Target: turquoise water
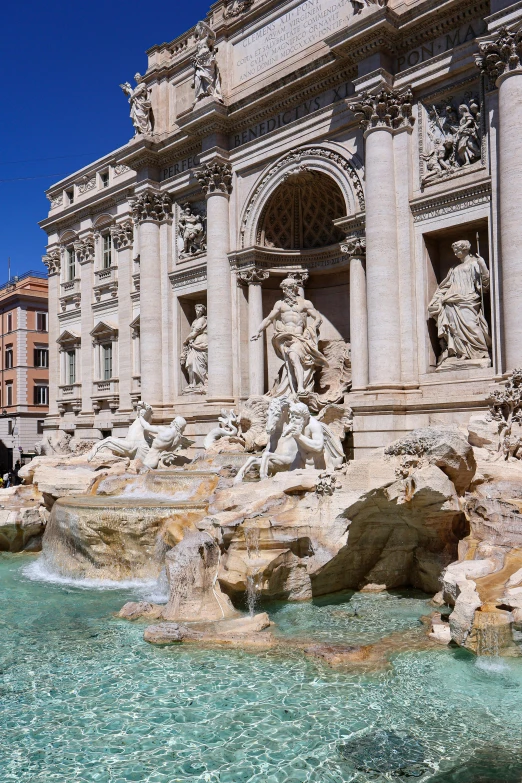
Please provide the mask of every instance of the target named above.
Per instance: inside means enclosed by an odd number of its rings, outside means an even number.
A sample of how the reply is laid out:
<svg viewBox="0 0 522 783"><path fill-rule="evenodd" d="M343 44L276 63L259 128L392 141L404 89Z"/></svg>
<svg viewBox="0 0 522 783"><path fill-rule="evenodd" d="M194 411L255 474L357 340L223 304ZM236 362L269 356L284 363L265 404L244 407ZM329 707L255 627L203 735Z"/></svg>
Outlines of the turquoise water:
<svg viewBox="0 0 522 783"><path fill-rule="evenodd" d="M155 648L142 641L143 626L119 621L112 616L126 600L140 598L139 589L97 591L29 580L24 573L31 558L3 555L0 559L0 779L1 783L103 783L199 781L218 783L339 783L343 781L430 780L440 783L484 783L495 780L509 783L522 780L522 661L478 661L461 650L440 649L396 655L391 669L371 675L335 672L297 652L256 654L237 651L199 650L193 647ZM349 595L300 605L275 605L269 609L283 636L340 641L373 641L395 630L414 627L429 608L422 594ZM340 749L357 731L363 737L383 736L382 730L403 736L424 755L422 778L369 770Z"/></svg>

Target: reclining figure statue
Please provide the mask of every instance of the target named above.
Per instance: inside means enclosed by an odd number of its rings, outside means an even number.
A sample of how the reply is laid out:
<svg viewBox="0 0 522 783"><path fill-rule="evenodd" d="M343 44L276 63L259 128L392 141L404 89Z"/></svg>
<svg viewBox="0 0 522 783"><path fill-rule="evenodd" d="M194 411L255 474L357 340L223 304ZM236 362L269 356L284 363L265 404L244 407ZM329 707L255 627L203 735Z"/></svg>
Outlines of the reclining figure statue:
<svg viewBox="0 0 522 783"><path fill-rule="evenodd" d="M260 479L267 478L270 473L293 470L300 468L311 467L322 470L334 470L343 464L344 454L341 442L331 431L328 426L312 417L306 404L299 402L292 402L286 397L272 399L269 407L266 429L269 436L269 442L261 457L250 457L235 478L234 483L240 483L248 471L254 466L259 466Z"/></svg>
<svg viewBox="0 0 522 783"><path fill-rule="evenodd" d="M150 438L148 442L141 420L150 423L153 413L151 406L141 400L137 406L137 418L129 428L127 436L123 438L111 436L100 441L93 446L87 456L89 462L95 457L100 450L107 449L117 456L133 459L137 458L143 459L148 452L150 447Z"/></svg>

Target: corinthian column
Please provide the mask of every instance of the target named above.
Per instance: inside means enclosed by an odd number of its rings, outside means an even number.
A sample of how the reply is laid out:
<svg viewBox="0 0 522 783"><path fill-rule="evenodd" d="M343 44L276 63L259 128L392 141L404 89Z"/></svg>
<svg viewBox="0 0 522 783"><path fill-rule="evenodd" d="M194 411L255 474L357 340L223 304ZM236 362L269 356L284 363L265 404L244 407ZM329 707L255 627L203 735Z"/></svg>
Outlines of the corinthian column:
<svg viewBox="0 0 522 783"><path fill-rule="evenodd" d="M140 335L141 381L142 399L153 406L161 406L163 401L162 366L164 358L162 354L161 303L160 227L161 222L171 219L171 200L169 195L152 190L147 190L136 197L131 203L134 221L139 225L140 257Z"/></svg>
<svg viewBox="0 0 522 783"><path fill-rule="evenodd" d="M114 247L118 255L118 271L118 347L119 411L132 411L131 389L132 383L132 357L130 324L132 320L131 283L132 271L133 222L129 218L123 222L111 227L111 234Z"/></svg>
<svg viewBox="0 0 522 783"><path fill-rule="evenodd" d="M350 259L350 335L352 378L352 392L368 387L368 327L365 258L366 254L366 243L364 238L356 237L351 237L341 244L341 251L349 255Z"/></svg>
<svg viewBox="0 0 522 783"><path fill-rule="evenodd" d="M58 346L57 341L59 334L58 311L61 261L59 249L54 249L41 259L48 270L48 315L49 365L50 369L49 376L49 416L58 416L58 399L59 369Z"/></svg>
<svg viewBox="0 0 522 783"><path fill-rule="evenodd" d="M196 174L206 195L207 203L207 306L208 328L208 402L231 402L233 397L233 383L231 293L231 280L228 256L229 248L229 198L232 188L232 173L230 164L219 159L205 164Z"/></svg>
<svg viewBox="0 0 522 783"><path fill-rule="evenodd" d="M369 387L393 387L401 385L401 345L397 218L394 150L393 139L394 131L413 122L410 90L400 93L385 88L371 94L363 93L350 107L359 117L366 141L365 158L366 204L366 270L369 370Z"/></svg>
<svg viewBox="0 0 522 783"><path fill-rule="evenodd" d="M501 256L501 303L503 320L504 371L508 373L522 364L522 319L520 315L520 304L522 300L522 221L520 217L520 186L522 176L522 32L502 28L491 41L480 45L477 63L483 74L488 76L491 84L495 84L499 89L498 148L499 154L500 234Z"/></svg>
<svg viewBox="0 0 522 783"><path fill-rule="evenodd" d="M264 342L263 338L252 342L251 337L256 334L263 319L262 283L270 276L268 271L255 268L239 272L237 276L239 284L248 285L248 316L249 360L249 396L262 396L264 392Z"/></svg>

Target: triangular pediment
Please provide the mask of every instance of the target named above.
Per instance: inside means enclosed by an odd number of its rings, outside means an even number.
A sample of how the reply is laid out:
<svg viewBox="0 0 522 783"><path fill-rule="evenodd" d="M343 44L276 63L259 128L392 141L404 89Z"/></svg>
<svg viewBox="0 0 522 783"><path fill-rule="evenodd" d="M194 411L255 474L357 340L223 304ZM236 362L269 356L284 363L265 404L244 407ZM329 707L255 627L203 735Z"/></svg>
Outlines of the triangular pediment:
<svg viewBox="0 0 522 783"><path fill-rule="evenodd" d="M90 333L93 338L98 339L104 337L114 339L118 336L118 325L108 320L103 320L99 321Z"/></svg>
<svg viewBox="0 0 522 783"><path fill-rule="evenodd" d="M62 346L77 344L81 343L81 338L79 334L69 330L64 330L57 339L57 343Z"/></svg>

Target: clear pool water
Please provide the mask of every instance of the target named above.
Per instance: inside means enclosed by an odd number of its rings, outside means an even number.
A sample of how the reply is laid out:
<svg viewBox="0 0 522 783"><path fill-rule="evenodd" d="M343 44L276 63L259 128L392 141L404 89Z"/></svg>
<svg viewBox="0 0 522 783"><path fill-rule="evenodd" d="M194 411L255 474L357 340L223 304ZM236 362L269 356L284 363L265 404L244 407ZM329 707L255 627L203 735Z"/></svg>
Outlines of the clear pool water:
<svg viewBox="0 0 522 783"><path fill-rule="evenodd" d="M117 620L112 616L126 600L140 598L138 589L103 591L35 581L23 575L31 558L5 555L0 557L0 783L103 783L199 781L222 783L338 783L345 781L430 780L439 783L510 783L522 780L522 661L478 661L461 650L440 649L396 655L392 668L372 675L335 672L297 652L252 654L244 652L152 647L142 641L143 626ZM269 608L282 636L365 643L399 630L414 627L428 608L425 596L414 594L349 595L298 605L275 605ZM339 750L358 732L373 753L368 737L399 736L423 755L422 776L408 778L404 772L369 769Z"/></svg>

